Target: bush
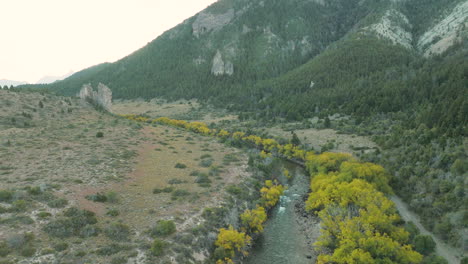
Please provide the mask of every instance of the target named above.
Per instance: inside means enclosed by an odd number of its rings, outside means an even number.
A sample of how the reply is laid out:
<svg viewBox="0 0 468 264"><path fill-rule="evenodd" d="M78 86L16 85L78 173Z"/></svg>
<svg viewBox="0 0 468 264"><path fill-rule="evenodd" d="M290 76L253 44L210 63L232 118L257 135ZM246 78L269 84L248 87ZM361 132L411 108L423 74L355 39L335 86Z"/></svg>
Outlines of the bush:
<svg viewBox="0 0 468 264"><path fill-rule="evenodd" d="M62 217L49 222L43 229L47 233L51 236L62 238L79 235L83 228L88 225L93 225L97 223L97 220L94 213L86 210L81 210L73 207L66 210L64 214L65 217Z"/></svg>
<svg viewBox="0 0 468 264"><path fill-rule="evenodd" d="M119 198L117 193L112 191L106 194L107 201L110 203L117 203L119 202Z"/></svg>
<svg viewBox="0 0 468 264"><path fill-rule="evenodd" d="M180 198L182 198L189 195L190 193L186 190L179 189L174 191L173 190L171 197L172 200L176 200Z"/></svg>
<svg viewBox="0 0 468 264"><path fill-rule="evenodd" d="M26 245L25 247L20 250L20 252L21 256L28 257L32 257L36 253L36 249L32 246L34 245Z"/></svg>
<svg viewBox="0 0 468 264"><path fill-rule="evenodd" d="M163 255L164 251L164 249L167 245L167 243L161 240L157 239L155 239L151 246L150 251L153 256L159 256Z"/></svg>
<svg viewBox="0 0 468 264"><path fill-rule="evenodd" d="M132 247L128 245L122 244L113 243L99 248L96 250L96 254L102 256L108 256L116 254L124 250L130 250Z"/></svg>
<svg viewBox="0 0 468 264"><path fill-rule="evenodd" d="M52 200L47 203L49 207L54 208L61 208L65 207L68 203L69 202L65 199L63 198L60 198Z"/></svg>
<svg viewBox="0 0 468 264"><path fill-rule="evenodd" d="M200 186L205 187L209 187L211 182L212 182L205 173L200 173L196 178L194 182L199 184Z"/></svg>
<svg viewBox="0 0 468 264"><path fill-rule="evenodd" d="M207 168L211 166L213 164L213 160L211 159L204 159L199 162L199 166Z"/></svg>
<svg viewBox="0 0 468 264"><path fill-rule="evenodd" d="M173 187L166 187L162 189L156 188L153 189L153 194L165 193L169 193L173 192L175 188Z"/></svg>
<svg viewBox="0 0 468 264"><path fill-rule="evenodd" d="M175 223L171 220L159 220L156 225L152 228L151 233L151 234L153 237L158 236L167 236L176 232L176 227Z"/></svg>
<svg viewBox="0 0 468 264"><path fill-rule="evenodd" d="M242 189L234 185L230 185L226 187L226 191L231 194L236 196L241 194L242 193Z"/></svg>
<svg viewBox="0 0 468 264"><path fill-rule="evenodd" d="M86 238L96 236L100 233L101 230L97 227L93 225L85 225L80 231L80 237Z"/></svg>
<svg viewBox="0 0 468 264"><path fill-rule="evenodd" d="M37 215L37 217L42 218L42 219L50 217L52 215L48 212L39 212Z"/></svg>
<svg viewBox="0 0 468 264"><path fill-rule="evenodd" d="M414 239L414 244L415 250L424 255L428 255L434 252L436 245L436 244L431 236L425 235L416 235Z"/></svg>
<svg viewBox="0 0 468 264"><path fill-rule="evenodd" d="M103 132L97 132L96 135L97 138L102 138L104 136Z"/></svg>
<svg viewBox="0 0 468 264"><path fill-rule="evenodd" d="M10 248L5 241L0 241L0 257L5 257L11 253L11 249Z"/></svg>
<svg viewBox="0 0 468 264"><path fill-rule="evenodd" d="M107 197L105 194L102 194L98 192L98 193L91 195L87 195L85 198L92 201L97 202L103 202L103 203L107 201L108 198Z"/></svg>
<svg viewBox="0 0 468 264"><path fill-rule="evenodd" d="M116 223L118 222L114 223L113 223L104 230L105 235L111 239L122 241L128 240L128 238L130 234L130 227L122 223Z"/></svg>
<svg viewBox="0 0 468 264"><path fill-rule="evenodd" d="M186 183L186 181L177 179L171 179L167 182L172 185Z"/></svg>
<svg viewBox="0 0 468 264"><path fill-rule="evenodd" d="M114 257L111 261L110 263L113 264L126 264L128 260L127 258L122 256L117 256L119 257Z"/></svg>
<svg viewBox="0 0 468 264"><path fill-rule="evenodd" d="M118 210L116 209L112 209L110 210L105 214L112 217L115 217L119 215L120 214Z"/></svg>
<svg viewBox="0 0 468 264"><path fill-rule="evenodd" d="M175 168L184 169L188 167L186 165L181 163L177 163L175 166Z"/></svg>
<svg viewBox="0 0 468 264"><path fill-rule="evenodd" d="M432 254L433 255L426 256L421 263L422 264L448 264L448 261L446 260L442 257ZM460 264L465 264L462 262L460 262Z"/></svg>
<svg viewBox="0 0 468 264"><path fill-rule="evenodd" d="M28 202L24 200L18 200L14 202L13 201L12 207L10 209L11 211L18 212L22 212L26 211L28 206Z"/></svg>
<svg viewBox="0 0 468 264"><path fill-rule="evenodd" d="M68 249L69 246L68 243L64 242L59 242L61 243L58 243L53 246L56 251L61 252L67 249Z"/></svg>

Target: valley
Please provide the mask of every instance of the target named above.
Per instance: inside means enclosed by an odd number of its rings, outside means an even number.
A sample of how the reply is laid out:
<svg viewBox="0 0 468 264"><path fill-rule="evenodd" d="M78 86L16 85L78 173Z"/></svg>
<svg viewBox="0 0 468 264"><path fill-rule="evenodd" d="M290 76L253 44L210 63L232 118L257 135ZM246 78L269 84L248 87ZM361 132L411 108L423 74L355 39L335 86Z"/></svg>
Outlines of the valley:
<svg viewBox="0 0 468 264"><path fill-rule="evenodd" d="M8 81L16 86L0 86L0 264L231 264L235 263L354 264L468 264L468 0L213 0L209 6L141 44L141 48L81 70L52 83L28 84ZM157 7L152 1L129 5L118 13L122 3L115 3L100 12L106 27L77 25L73 31L78 39L90 39L82 35L100 28L99 36L121 31L112 20L134 22L133 14L144 20L143 13ZM85 57L101 44L96 35L88 44L63 53ZM31 44L52 44L52 38L15 45L25 54L37 48ZM39 61L45 68L67 68L56 61ZM131 30L133 34L162 23L145 24ZM30 79L21 68L9 75ZM60 14L69 12L69 6L56 6ZM118 41L112 47L121 50L124 41ZM135 37L127 35L125 41L138 41ZM61 45L71 50L75 42ZM89 6L86 1L75 7ZM4 65L21 65L15 61Z"/></svg>

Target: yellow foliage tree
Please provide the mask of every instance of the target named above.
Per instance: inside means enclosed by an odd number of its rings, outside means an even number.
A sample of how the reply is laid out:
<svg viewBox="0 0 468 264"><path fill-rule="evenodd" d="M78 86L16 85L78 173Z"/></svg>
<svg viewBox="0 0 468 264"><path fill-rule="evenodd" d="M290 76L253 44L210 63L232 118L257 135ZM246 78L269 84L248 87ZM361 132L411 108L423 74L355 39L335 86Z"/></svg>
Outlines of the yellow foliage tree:
<svg viewBox="0 0 468 264"><path fill-rule="evenodd" d="M339 169L342 162L355 159L349 154L345 153L336 153L326 152L319 155L313 155L309 154L307 155L306 166L309 172L314 173L320 172L327 173L331 171L336 171Z"/></svg>
<svg viewBox="0 0 468 264"><path fill-rule="evenodd" d="M267 208L270 208L276 205L279 200L280 196L282 195L284 191L284 187L281 185L273 184L272 180L269 180L265 181L265 187L264 187L260 190L262 201L262 205Z"/></svg>
<svg viewBox="0 0 468 264"><path fill-rule="evenodd" d="M257 207L256 209L251 210L247 210L240 216L242 223L243 227L247 233L259 233L263 232L263 224L267 219L267 215L264 207Z"/></svg>
<svg viewBox="0 0 468 264"><path fill-rule="evenodd" d="M382 166L376 164L370 163L365 163L354 161L344 161L340 167L340 172L339 179L350 182L354 179L362 179L370 183L376 187L380 191L387 193L392 193L391 188L389 185L390 176L385 170Z"/></svg>
<svg viewBox="0 0 468 264"><path fill-rule="evenodd" d="M230 258L234 257L236 252L238 252L244 255L247 255L247 252L243 250L251 241L251 237L247 235L243 232L239 232L231 226L227 229L221 228L218 235L217 239L215 242L216 246L224 249L226 253L230 256Z"/></svg>

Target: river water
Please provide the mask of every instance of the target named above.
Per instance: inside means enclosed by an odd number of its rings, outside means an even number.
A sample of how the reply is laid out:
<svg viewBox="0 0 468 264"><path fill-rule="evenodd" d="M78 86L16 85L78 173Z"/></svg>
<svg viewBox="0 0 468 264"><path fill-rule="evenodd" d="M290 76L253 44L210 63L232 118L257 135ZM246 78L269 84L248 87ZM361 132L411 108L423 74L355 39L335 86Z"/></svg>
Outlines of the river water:
<svg viewBox="0 0 468 264"><path fill-rule="evenodd" d="M304 233L300 231L300 227L296 220L295 205L301 203L302 197L309 191L309 179L304 169L292 163L284 162L281 164L287 168L294 177L289 183L286 179L280 179L283 185L287 185L288 189L280 199L279 203L273 210L269 219L266 223L263 234L254 242L254 245L249 257L242 263L253 264L308 264L313 262L310 258L312 251L311 245L308 245Z"/></svg>

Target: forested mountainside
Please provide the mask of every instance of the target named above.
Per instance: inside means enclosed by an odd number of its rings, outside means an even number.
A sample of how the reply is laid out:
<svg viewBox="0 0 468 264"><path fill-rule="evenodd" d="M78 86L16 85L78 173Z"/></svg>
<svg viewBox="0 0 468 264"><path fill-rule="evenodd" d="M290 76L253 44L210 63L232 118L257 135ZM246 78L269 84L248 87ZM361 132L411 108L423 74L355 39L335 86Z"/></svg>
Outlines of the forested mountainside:
<svg viewBox="0 0 468 264"><path fill-rule="evenodd" d="M422 123L429 127L453 128L467 122L466 89L467 50L466 46L468 1L452 0L435 1L431 0L393 1L332 0L328 1L297 0L289 1L276 0L262 1L222 0L167 32L141 49L115 63L98 65L78 73L65 80L46 87L66 95L75 95L84 83L104 83L112 89L116 98L152 98L158 96L174 99L181 98L198 98L243 112L245 117L301 120L319 113L326 114L338 112L363 116L375 113L406 112L420 116L414 127Z"/></svg>
<svg viewBox="0 0 468 264"><path fill-rule="evenodd" d="M464 245L461 230L468 227L467 197L466 193L468 114L468 1L461 0L221 0L165 33L141 49L114 63L102 64L82 71L62 81L47 86L34 86L52 90L62 95L75 95L84 83L103 83L111 88L115 98L146 98L161 97L169 99L192 98L238 112L241 120L252 119L269 121L296 120L308 124L308 118L317 116L322 119L337 113L349 117L340 121L331 121L331 127L341 131L371 135L383 151L367 155L367 159L383 164L396 176L392 182L395 191L408 202L413 210L419 212L428 227L456 246Z"/></svg>

